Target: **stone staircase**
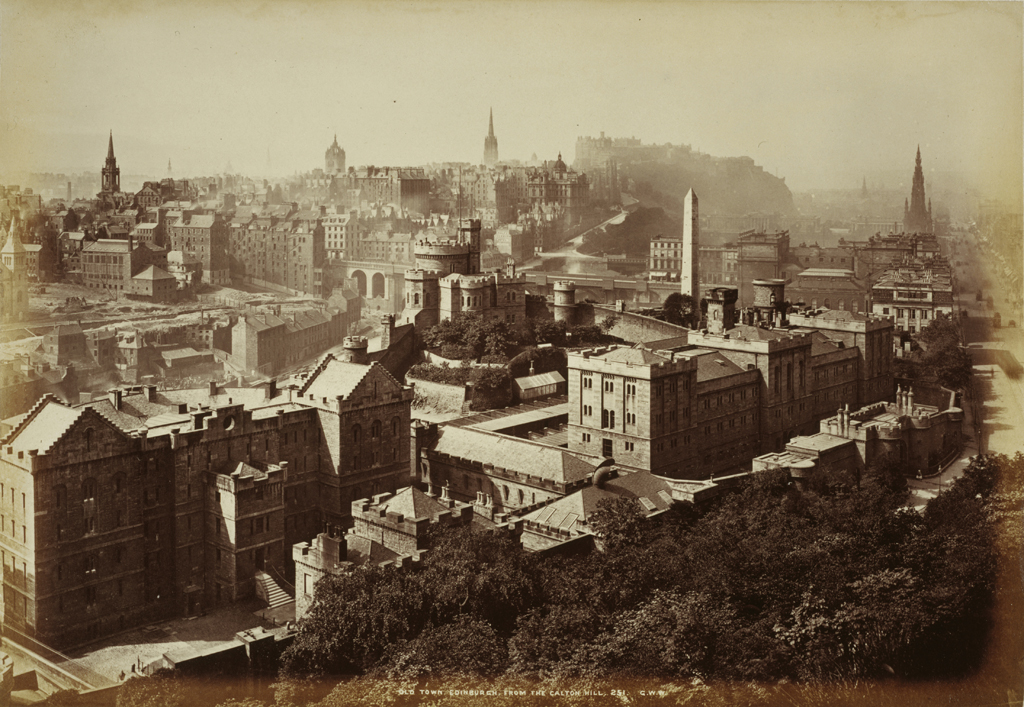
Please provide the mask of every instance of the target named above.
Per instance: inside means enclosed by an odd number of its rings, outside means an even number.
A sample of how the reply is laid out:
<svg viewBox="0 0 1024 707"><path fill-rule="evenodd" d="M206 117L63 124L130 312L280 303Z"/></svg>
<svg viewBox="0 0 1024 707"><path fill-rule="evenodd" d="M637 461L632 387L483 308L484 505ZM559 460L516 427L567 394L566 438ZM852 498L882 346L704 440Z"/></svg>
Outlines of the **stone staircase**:
<svg viewBox="0 0 1024 707"><path fill-rule="evenodd" d="M257 596L262 600L266 602L271 609L279 607L294 601L293 597L283 590L273 578L268 573L258 570L255 574L256 592Z"/></svg>

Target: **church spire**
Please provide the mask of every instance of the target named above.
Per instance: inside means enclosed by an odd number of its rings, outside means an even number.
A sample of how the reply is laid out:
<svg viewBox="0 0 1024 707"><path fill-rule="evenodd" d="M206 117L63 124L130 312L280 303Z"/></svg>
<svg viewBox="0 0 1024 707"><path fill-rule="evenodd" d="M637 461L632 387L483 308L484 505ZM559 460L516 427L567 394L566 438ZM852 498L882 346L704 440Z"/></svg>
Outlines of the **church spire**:
<svg viewBox="0 0 1024 707"><path fill-rule="evenodd" d="M498 161L498 148L497 139L494 133L493 120L493 107L490 110L488 135L485 137L484 156L484 164L489 167L495 165Z"/></svg>
<svg viewBox="0 0 1024 707"><path fill-rule="evenodd" d="M932 220L929 211L929 203L926 198L920 146L918 144L915 162L915 167L909 204L905 206L904 230L908 233L931 233L933 229Z"/></svg>
<svg viewBox="0 0 1024 707"><path fill-rule="evenodd" d="M112 138L112 129L109 136L108 149L107 160L114 160L114 150Z"/></svg>

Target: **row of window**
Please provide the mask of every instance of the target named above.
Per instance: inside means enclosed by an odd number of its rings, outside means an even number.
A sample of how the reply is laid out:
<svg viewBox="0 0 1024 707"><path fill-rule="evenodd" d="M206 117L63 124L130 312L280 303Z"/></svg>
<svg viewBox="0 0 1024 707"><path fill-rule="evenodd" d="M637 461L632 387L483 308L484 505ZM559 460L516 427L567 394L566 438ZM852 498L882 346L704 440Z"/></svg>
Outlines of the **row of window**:
<svg viewBox="0 0 1024 707"><path fill-rule="evenodd" d="M371 438L375 439L381 437L382 431L382 422L376 419L371 425L370 434L371 432ZM391 420L391 434L396 437L400 435L401 425L401 418L397 416ZM357 424L352 427L352 440L354 444L360 444L362 428ZM374 392L374 397L376 397L376 388Z"/></svg>
<svg viewBox="0 0 1024 707"><path fill-rule="evenodd" d="M925 309L917 309L895 308L895 316L899 319L919 319L923 321L929 319L929 310ZM882 311L883 315L890 315L890 307L883 307Z"/></svg>

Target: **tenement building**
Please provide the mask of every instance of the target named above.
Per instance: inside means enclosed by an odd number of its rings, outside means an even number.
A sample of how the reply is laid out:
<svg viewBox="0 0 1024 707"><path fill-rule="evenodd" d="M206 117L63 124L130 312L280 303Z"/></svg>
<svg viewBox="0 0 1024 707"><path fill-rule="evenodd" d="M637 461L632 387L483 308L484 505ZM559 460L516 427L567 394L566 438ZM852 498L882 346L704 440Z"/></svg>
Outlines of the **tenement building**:
<svg viewBox="0 0 1024 707"><path fill-rule="evenodd" d="M73 407L44 396L0 442L0 559L3 563L3 624L56 647L74 645L135 626L183 615L194 615L219 604L254 596L257 571L292 583L291 547L329 528L347 525L353 501L408 485L411 389L396 381L380 364L339 361L328 356L307 376L282 389L273 382L258 388L209 388L158 392L153 385L110 392L109 399Z"/></svg>
<svg viewBox="0 0 1024 707"><path fill-rule="evenodd" d="M891 346L892 320L849 312L809 312L789 315L784 304L784 283L780 280L755 280L755 308L741 314L739 325L735 323L736 289L719 288L709 294L709 330L689 333L686 339L588 350L569 354L568 451L615 459L620 466L674 478L703 478L744 468L756 454L782 450L787 441L798 435L814 433L820 420L845 403L857 407L887 399L892 389Z"/></svg>
<svg viewBox="0 0 1024 707"><path fill-rule="evenodd" d="M326 259L324 215L323 209L301 210L288 205L259 213L237 214L226 228L230 246L230 268L233 276L255 284L278 290L283 287L294 292L322 296L323 268Z"/></svg>
<svg viewBox="0 0 1024 707"><path fill-rule="evenodd" d="M909 258L900 263L895 263L883 273L872 289L873 310L876 314L895 317L897 331L914 334L924 328L939 315L951 316L956 308L949 262L940 256L926 259Z"/></svg>
<svg viewBox="0 0 1024 707"><path fill-rule="evenodd" d="M589 182L586 174L578 174L567 166L559 153L557 160L549 165L546 161L544 167L532 170L529 174L527 184L528 196L531 207L536 207L553 204L559 205L570 221L575 221L589 205Z"/></svg>

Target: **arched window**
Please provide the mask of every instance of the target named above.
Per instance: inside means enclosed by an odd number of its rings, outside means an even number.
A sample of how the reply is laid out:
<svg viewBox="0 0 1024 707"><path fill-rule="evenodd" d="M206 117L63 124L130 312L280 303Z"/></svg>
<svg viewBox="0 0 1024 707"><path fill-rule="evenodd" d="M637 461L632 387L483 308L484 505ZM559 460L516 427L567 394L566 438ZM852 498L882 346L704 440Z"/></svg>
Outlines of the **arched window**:
<svg viewBox="0 0 1024 707"><path fill-rule="evenodd" d="M92 445L93 429L88 427L85 431L85 437L86 451L92 451Z"/></svg>
<svg viewBox="0 0 1024 707"><path fill-rule="evenodd" d="M414 298L414 305L419 305L420 301L420 297L419 293L414 293L413 300Z"/></svg>
<svg viewBox="0 0 1024 707"><path fill-rule="evenodd" d="M830 298L825 298L823 307L824 306L827 310L831 308L830 302Z"/></svg>
<svg viewBox="0 0 1024 707"><path fill-rule="evenodd" d="M55 504L58 509L62 509L66 507L67 499L67 493L65 485L59 485L54 487L54 494Z"/></svg>
<svg viewBox="0 0 1024 707"><path fill-rule="evenodd" d="M372 423L371 430L371 434L372 438L380 438L382 429L382 424L380 420L376 420Z"/></svg>
<svg viewBox="0 0 1024 707"><path fill-rule="evenodd" d="M503 490L504 499L507 501L509 497L509 487L504 485Z"/></svg>
<svg viewBox="0 0 1024 707"><path fill-rule="evenodd" d="M518 501L521 506L524 502L524 492L520 489L518 492Z"/></svg>
<svg viewBox="0 0 1024 707"><path fill-rule="evenodd" d="M400 433L401 422L400 417L396 416L391 420L391 434L397 437Z"/></svg>
<svg viewBox="0 0 1024 707"><path fill-rule="evenodd" d="M354 425L352 429L352 438L353 444L360 444L361 429L359 425Z"/></svg>
<svg viewBox="0 0 1024 707"><path fill-rule="evenodd" d="M83 501L95 500L96 494L96 480L90 478L83 481L82 490Z"/></svg>

